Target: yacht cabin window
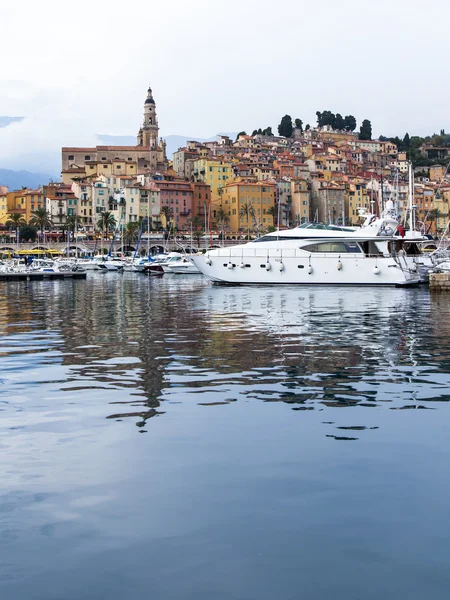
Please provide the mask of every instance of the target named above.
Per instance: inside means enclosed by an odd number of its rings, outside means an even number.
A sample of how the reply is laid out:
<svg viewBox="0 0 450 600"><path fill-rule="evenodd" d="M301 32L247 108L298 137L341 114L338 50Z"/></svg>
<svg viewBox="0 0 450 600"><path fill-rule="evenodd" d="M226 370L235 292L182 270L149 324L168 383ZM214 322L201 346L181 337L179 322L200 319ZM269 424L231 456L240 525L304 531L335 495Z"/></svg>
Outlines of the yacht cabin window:
<svg viewBox="0 0 450 600"><path fill-rule="evenodd" d="M328 242L324 242L307 245L302 247L301 249L308 252L335 253L343 254L348 253L360 253L361 250L357 243L353 242L345 242L332 241Z"/></svg>

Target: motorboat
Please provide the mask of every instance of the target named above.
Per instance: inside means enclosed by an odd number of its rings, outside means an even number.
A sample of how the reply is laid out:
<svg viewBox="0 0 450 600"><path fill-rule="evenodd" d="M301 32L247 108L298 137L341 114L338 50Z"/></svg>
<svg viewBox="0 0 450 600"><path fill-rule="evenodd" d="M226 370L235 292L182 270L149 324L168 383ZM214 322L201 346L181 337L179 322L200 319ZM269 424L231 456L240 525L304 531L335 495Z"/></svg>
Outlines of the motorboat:
<svg viewBox="0 0 450 600"><path fill-rule="evenodd" d="M123 269L125 262L121 258L111 255L96 255L93 260L97 263L103 265L107 271L112 271L116 272Z"/></svg>
<svg viewBox="0 0 450 600"><path fill-rule="evenodd" d="M92 271L106 271L107 269L104 263L98 260L90 259L78 259L76 264L85 270Z"/></svg>
<svg viewBox="0 0 450 600"><path fill-rule="evenodd" d="M152 275L163 275L165 271L165 267L172 262L176 262L182 259L183 255L177 252L171 252L168 254L161 254L153 256L153 261L144 267L144 272L147 272Z"/></svg>
<svg viewBox="0 0 450 600"><path fill-rule="evenodd" d="M143 272L148 265L154 264L152 260L146 257L132 260L131 262L125 263L123 268L124 272Z"/></svg>
<svg viewBox="0 0 450 600"><path fill-rule="evenodd" d="M390 214L384 214L380 217L372 216L368 217L362 227L356 230L330 225L307 224L285 231L276 231L242 245L211 250L201 255L192 256L193 263L212 282L230 284L295 284L318 285L391 285L400 286L418 284L420 279L413 255L407 255L402 246L404 242L394 236L399 222Z"/></svg>
<svg viewBox="0 0 450 600"><path fill-rule="evenodd" d="M170 262L163 267L165 273L182 274L200 274L201 272L193 262L187 258L183 257L182 259L171 263Z"/></svg>

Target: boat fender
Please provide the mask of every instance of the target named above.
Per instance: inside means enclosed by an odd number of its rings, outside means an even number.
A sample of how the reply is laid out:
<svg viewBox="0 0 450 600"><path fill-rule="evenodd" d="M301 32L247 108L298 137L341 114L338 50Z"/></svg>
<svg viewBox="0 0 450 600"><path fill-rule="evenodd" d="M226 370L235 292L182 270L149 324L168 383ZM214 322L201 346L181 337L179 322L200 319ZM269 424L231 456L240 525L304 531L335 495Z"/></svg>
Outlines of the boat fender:
<svg viewBox="0 0 450 600"><path fill-rule="evenodd" d="M373 269L373 273L376 275L380 274L380 270L378 266L376 265Z"/></svg>
<svg viewBox="0 0 450 600"><path fill-rule="evenodd" d="M417 272L417 267L415 263L413 263L410 268L411 271L413 272Z"/></svg>
<svg viewBox="0 0 450 600"><path fill-rule="evenodd" d="M337 268L339 271L343 269L342 268L343 266L341 261L340 260L339 258L337 265Z"/></svg>
<svg viewBox="0 0 450 600"><path fill-rule="evenodd" d="M266 271L270 271L271 267L271 265L269 261L267 261L266 264L265 269L266 267Z"/></svg>
<svg viewBox="0 0 450 600"><path fill-rule="evenodd" d="M242 261L240 264L240 268L243 268L241 269L245 268L245 265Z"/></svg>
<svg viewBox="0 0 450 600"><path fill-rule="evenodd" d="M284 269L284 266L283 262L280 262L279 265L279 269L281 273Z"/></svg>
<svg viewBox="0 0 450 600"><path fill-rule="evenodd" d="M227 268L231 270L233 268L233 264L229 261L227 265Z"/></svg>
<svg viewBox="0 0 450 600"><path fill-rule="evenodd" d="M308 274L312 274L313 273L313 269L311 265L309 265L308 268Z"/></svg>
<svg viewBox="0 0 450 600"><path fill-rule="evenodd" d="M209 255L205 260L206 265L210 266L212 263L211 258L210 260Z"/></svg>

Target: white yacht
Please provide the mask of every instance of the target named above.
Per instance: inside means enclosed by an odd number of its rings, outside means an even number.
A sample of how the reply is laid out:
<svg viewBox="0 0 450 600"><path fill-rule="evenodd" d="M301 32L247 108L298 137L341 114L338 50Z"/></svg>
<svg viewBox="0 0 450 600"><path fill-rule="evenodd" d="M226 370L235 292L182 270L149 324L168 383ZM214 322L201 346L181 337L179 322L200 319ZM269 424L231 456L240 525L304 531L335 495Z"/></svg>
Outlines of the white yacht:
<svg viewBox="0 0 450 600"><path fill-rule="evenodd" d="M205 254L192 256L192 261L205 276L213 282L231 284L295 284L318 285L411 285L419 283L418 269L414 257L404 252L402 239L394 238L399 222L387 213L380 218L371 215L358 230L337 226L308 223L287 231L277 231L245 244L232 247L210 250Z"/></svg>

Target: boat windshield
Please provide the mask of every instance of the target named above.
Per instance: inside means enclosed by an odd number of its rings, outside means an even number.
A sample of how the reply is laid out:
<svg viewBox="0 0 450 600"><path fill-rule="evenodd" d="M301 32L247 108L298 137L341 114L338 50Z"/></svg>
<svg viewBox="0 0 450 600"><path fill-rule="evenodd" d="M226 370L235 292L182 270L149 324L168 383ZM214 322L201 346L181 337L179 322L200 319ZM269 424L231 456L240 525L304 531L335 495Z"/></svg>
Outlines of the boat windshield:
<svg viewBox="0 0 450 600"><path fill-rule="evenodd" d="M305 229L335 231L353 232L353 229L346 228L342 226L332 225L330 224L328 225L320 223L304 223L296 228L298 229Z"/></svg>

